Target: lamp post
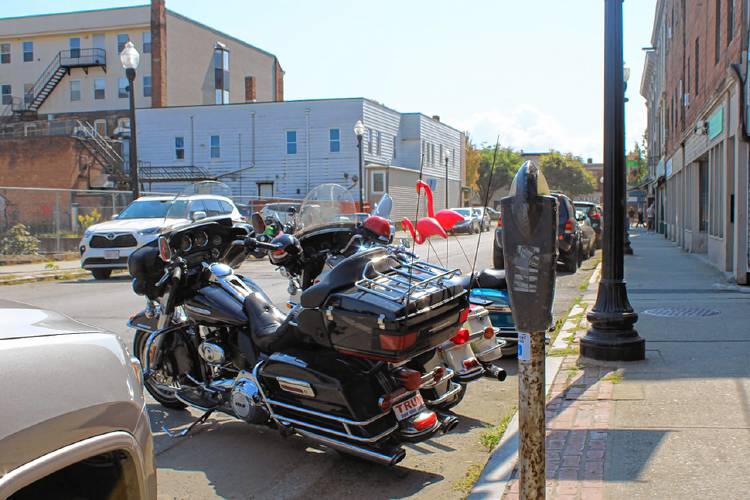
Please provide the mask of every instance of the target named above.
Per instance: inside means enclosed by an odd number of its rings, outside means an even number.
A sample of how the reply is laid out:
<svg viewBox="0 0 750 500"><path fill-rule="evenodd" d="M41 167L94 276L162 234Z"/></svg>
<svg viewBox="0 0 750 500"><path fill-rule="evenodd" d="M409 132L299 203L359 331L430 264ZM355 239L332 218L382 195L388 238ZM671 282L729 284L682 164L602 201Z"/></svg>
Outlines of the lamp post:
<svg viewBox="0 0 750 500"><path fill-rule="evenodd" d="M625 84L623 62L623 21L622 0L605 0L604 123L604 188L603 265L596 304L586 317L592 326L581 340L581 355L598 360L624 361L641 360L645 358L645 342L633 327L638 318L629 302L624 278L624 257L623 252L625 204L624 89Z"/></svg>
<svg viewBox="0 0 750 500"><path fill-rule="evenodd" d="M363 153L362 144L365 128L361 120L358 120L355 124L353 129L358 141L358 153L359 189L359 198L360 210L364 211L363 174Z"/></svg>
<svg viewBox="0 0 750 500"><path fill-rule="evenodd" d="M137 161L136 128L135 114L134 83L140 56L138 52L130 40L125 45L123 50L120 54L120 60L122 65L125 70L129 85L130 136L129 165L131 187L134 199L139 198L139 183Z"/></svg>

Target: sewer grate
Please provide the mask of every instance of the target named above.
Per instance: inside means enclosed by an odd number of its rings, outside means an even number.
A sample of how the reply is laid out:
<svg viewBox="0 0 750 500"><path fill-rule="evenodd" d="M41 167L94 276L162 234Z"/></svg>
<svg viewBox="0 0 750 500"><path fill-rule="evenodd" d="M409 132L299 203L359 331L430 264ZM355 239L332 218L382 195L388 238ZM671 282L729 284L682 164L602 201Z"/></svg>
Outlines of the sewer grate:
<svg viewBox="0 0 750 500"><path fill-rule="evenodd" d="M660 317L679 318L706 317L714 316L720 314L718 310L700 307L666 307L664 308L654 308L643 311L643 314Z"/></svg>

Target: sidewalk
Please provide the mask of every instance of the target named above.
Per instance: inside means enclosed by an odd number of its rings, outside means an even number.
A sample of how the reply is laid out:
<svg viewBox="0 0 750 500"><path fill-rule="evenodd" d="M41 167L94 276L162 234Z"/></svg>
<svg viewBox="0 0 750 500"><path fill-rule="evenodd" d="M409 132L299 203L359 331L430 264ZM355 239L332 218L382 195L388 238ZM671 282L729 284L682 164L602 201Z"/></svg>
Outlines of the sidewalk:
<svg viewBox="0 0 750 500"><path fill-rule="evenodd" d="M72 260L43 262L28 264L17 264L0 266L0 285L22 283L36 281L55 279L62 279L78 277L90 275L89 271L84 271L80 266L80 259Z"/></svg>
<svg viewBox="0 0 750 500"><path fill-rule="evenodd" d="M709 498L748 498L750 486L750 330L747 319L750 312L750 296L725 282L723 275L696 257L683 253L661 236L636 230L630 235L635 255L626 257L626 277L631 304L639 314L636 330L646 339L646 361L628 363L600 363L579 359L577 354L565 356L549 392L547 410L547 497L556 499ZM583 318L570 346L576 349L589 324ZM516 478L509 482L503 498L517 499L518 483ZM596 287L589 287L582 304L588 311L596 299Z"/></svg>

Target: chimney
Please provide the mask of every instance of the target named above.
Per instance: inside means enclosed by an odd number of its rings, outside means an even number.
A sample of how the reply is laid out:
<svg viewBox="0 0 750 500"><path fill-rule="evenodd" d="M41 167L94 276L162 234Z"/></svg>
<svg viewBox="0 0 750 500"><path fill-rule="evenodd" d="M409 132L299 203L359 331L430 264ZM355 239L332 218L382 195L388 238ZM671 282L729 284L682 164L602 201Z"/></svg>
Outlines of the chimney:
<svg viewBox="0 0 750 500"><path fill-rule="evenodd" d="M433 114L432 119L438 122L440 122L440 116L438 115L434 115Z"/></svg>
<svg viewBox="0 0 750 500"><path fill-rule="evenodd" d="M166 45L167 41L166 30L166 9L164 0L151 0L150 14L151 32L151 67L152 89L151 99L152 107L165 107L167 103L167 56Z"/></svg>

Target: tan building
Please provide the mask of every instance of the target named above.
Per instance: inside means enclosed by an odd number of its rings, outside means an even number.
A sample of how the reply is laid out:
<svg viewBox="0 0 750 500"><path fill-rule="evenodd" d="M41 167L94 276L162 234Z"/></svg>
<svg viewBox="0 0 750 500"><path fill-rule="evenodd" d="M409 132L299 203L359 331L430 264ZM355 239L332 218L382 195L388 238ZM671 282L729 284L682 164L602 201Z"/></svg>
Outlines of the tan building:
<svg viewBox="0 0 750 500"><path fill-rule="evenodd" d="M118 54L129 39L141 54L135 87L137 108L283 100L283 71L276 57L272 54L165 8L164 0L152 0L151 5L0 19L0 119L24 115L26 119L71 114L81 117L89 113L125 111L129 107L127 82Z"/></svg>

